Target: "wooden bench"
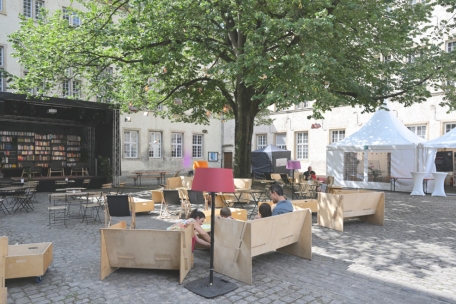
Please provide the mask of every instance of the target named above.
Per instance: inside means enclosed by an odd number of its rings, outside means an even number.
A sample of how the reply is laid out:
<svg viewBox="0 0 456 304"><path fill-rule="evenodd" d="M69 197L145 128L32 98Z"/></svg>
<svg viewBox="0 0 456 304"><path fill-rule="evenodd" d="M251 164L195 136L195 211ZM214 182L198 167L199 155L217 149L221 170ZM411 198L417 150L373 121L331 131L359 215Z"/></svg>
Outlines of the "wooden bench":
<svg viewBox="0 0 456 304"><path fill-rule="evenodd" d="M135 197L132 197L130 201L130 204L134 204L134 208L130 208L132 211L133 209L135 213L145 212L149 212L154 210L154 201L152 200L143 199Z"/></svg>
<svg viewBox="0 0 456 304"><path fill-rule="evenodd" d="M8 247L8 237L4 236L0 238L0 303L7 303L7 289L5 286L5 281L6 263L6 259Z"/></svg>
<svg viewBox="0 0 456 304"><path fill-rule="evenodd" d="M250 220L245 222L221 218L216 218L215 223L214 268L216 272L227 276L248 284L252 285L252 257L275 250L311 260L312 254L312 236L311 232L312 218L310 209L306 209L256 220Z"/></svg>
<svg viewBox="0 0 456 304"><path fill-rule="evenodd" d="M231 217L234 219L242 221L246 221L247 219L247 211L246 209L230 208L231 212ZM204 213L206 217L204 223L206 224L210 224L211 222L211 210L203 210L205 211L201 211ZM219 216L220 214L220 210L222 209L215 209L215 216Z"/></svg>
<svg viewBox="0 0 456 304"><path fill-rule="evenodd" d="M347 193L339 194L319 193L318 202L318 210L317 221L318 225L333 229L343 232L344 220L353 218L357 218L362 221L377 225L384 225L384 215L385 201L383 192L377 192L367 191L365 192Z"/></svg>
<svg viewBox="0 0 456 304"><path fill-rule="evenodd" d="M318 212L318 204L316 199L304 199L302 200L292 200L291 202L295 210L300 209L306 209L306 208L310 209L312 213L314 213Z"/></svg>
<svg viewBox="0 0 456 304"><path fill-rule="evenodd" d="M180 285L193 265L192 240L194 229L193 225L189 225L186 229L179 231L153 230L145 229L126 229L126 222L123 221L109 227L100 229L101 236L100 279L102 280L118 268L164 269L171 270L179 270L180 275L179 281Z"/></svg>

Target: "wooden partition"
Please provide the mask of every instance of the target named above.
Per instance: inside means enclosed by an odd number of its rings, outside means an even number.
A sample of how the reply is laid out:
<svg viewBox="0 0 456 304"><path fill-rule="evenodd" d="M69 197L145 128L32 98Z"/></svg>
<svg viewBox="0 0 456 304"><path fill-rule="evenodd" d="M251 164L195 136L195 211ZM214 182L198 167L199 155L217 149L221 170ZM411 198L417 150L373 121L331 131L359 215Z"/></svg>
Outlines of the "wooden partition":
<svg viewBox="0 0 456 304"><path fill-rule="evenodd" d="M0 303L7 303L7 289L5 286L5 282L6 262L6 258L8 247L8 237L4 236L0 238Z"/></svg>
<svg viewBox="0 0 456 304"><path fill-rule="evenodd" d="M312 238L311 229L312 219L310 209L306 209L280 215L268 217L263 219L251 220L244 222L220 218L215 219L215 226L214 267L215 271L227 276L248 284L252 285L252 257L275 250L311 260L312 254Z"/></svg>
<svg viewBox="0 0 456 304"><path fill-rule="evenodd" d="M341 231L343 231L344 219L357 218L362 221L377 225L384 225L384 209L385 205L384 194L383 192L377 192L367 191L369 192L353 193L338 194L318 193L318 210L317 221L318 225Z"/></svg>
<svg viewBox="0 0 456 304"><path fill-rule="evenodd" d="M186 229L179 231L153 230L139 229L126 229L126 222L121 222L107 228L100 229L101 237L100 279L102 280L118 268L166 269L180 271L179 283L181 284L187 274L193 265L192 240L194 229L193 225L189 225Z"/></svg>
<svg viewBox="0 0 456 304"><path fill-rule="evenodd" d="M166 179L166 190L172 190L178 188L183 187L182 182L182 181L181 177L171 177Z"/></svg>
<svg viewBox="0 0 456 304"><path fill-rule="evenodd" d="M239 220L242 221L246 221L247 219L247 211L246 209L234 208L230 208L232 215L231 215L233 219ZM211 220L211 211L210 209L208 210L201 211L204 213L206 217L204 223L209 224L210 224ZM220 209L215 209L215 215L218 216L220 215Z"/></svg>
<svg viewBox="0 0 456 304"><path fill-rule="evenodd" d="M310 209L312 213L314 213L318 212L318 207L317 200L315 199L304 199L302 200L292 200L291 202L294 208L294 210L300 209L304 209L308 208Z"/></svg>

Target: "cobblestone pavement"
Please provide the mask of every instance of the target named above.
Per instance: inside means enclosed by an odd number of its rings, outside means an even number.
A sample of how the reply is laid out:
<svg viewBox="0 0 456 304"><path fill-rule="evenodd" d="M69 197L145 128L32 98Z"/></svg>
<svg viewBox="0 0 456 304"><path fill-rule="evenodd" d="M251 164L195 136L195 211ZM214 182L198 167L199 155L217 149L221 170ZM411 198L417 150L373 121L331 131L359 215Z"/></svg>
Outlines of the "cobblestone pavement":
<svg viewBox="0 0 456 304"><path fill-rule="evenodd" d="M315 214L313 217L313 256L311 261L275 252L253 258L253 286L237 282L239 289L214 299L218 303L245 303L249 302L274 303L456 303L456 196L443 198L410 196L404 193L386 193L386 211L385 226L376 226L356 221L346 223L343 233L317 226ZM39 202L32 213L19 211L11 215L0 214L0 235L8 235L10 244L53 241L54 257L52 263L40 284L36 284L33 278L26 278L5 280L8 291L8 303L179 303L198 303L209 301L190 292L178 283L178 271L168 271L133 269L119 269L102 281L99 280L100 228L102 224L98 222L83 223L75 219L70 221L67 227L47 227L48 193L38 193ZM184 284L198 278L209 277L209 250L196 250L195 255L195 265L186 278ZM163 228L170 225L145 214L137 217L137 228Z"/></svg>

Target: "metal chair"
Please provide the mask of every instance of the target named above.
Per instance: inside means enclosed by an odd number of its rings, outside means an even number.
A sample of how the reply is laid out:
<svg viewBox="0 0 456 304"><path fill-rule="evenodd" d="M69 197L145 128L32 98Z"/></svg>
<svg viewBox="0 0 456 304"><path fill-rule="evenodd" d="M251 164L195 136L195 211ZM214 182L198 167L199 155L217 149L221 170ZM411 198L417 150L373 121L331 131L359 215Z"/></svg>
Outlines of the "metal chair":
<svg viewBox="0 0 456 304"><path fill-rule="evenodd" d="M4 199L0 199L0 209L6 216L6 214L10 214L9 210L8 209L4 203Z"/></svg>
<svg viewBox="0 0 456 304"><path fill-rule="evenodd" d="M52 206L48 207L49 227L50 229L52 225L57 225L60 223L64 223L62 224L66 227L67 216L68 214L67 206L63 205L55 205L57 206Z"/></svg>
<svg viewBox="0 0 456 304"><path fill-rule="evenodd" d="M83 182L83 187L87 189L89 189L90 181L90 179L84 179Z"/></svg>
<svg viewBox="0 0 456 304"><path fill-rule="evenodd" d="M85 218L87 225L88 223L88 219L93 218L95 222L98 219L101 223L101 217L100 219L99 211L101 207L101 203L99 202L98 197L101 196L101 192L100 195L99 195L95 193L88 193L85 198L81 203L82 215L82 222L83 222ZM90 215L87 212L89 208L91 211Z"/></svg>

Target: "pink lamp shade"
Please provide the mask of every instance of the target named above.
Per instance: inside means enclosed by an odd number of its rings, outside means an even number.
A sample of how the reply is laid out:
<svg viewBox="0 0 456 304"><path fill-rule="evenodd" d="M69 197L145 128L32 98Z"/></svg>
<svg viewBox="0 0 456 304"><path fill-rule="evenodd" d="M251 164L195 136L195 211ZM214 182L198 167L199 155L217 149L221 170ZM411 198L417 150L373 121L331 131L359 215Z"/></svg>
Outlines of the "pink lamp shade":
<svg viewBox="0 0 456 304"><path fill-rule="evenodd" d="M192 185L192 190L198 191L215 192L235 192L233 174L232 169L214 168L198 168L195 172Z"/></svg>
<svg viewBox="0 0 456 304"><path fill-rule="evenodd" d="M286 169L294 170L299 169L301 169L301 162L299 161L294 160L290 160L288 161L287 162Z"/></svg>

